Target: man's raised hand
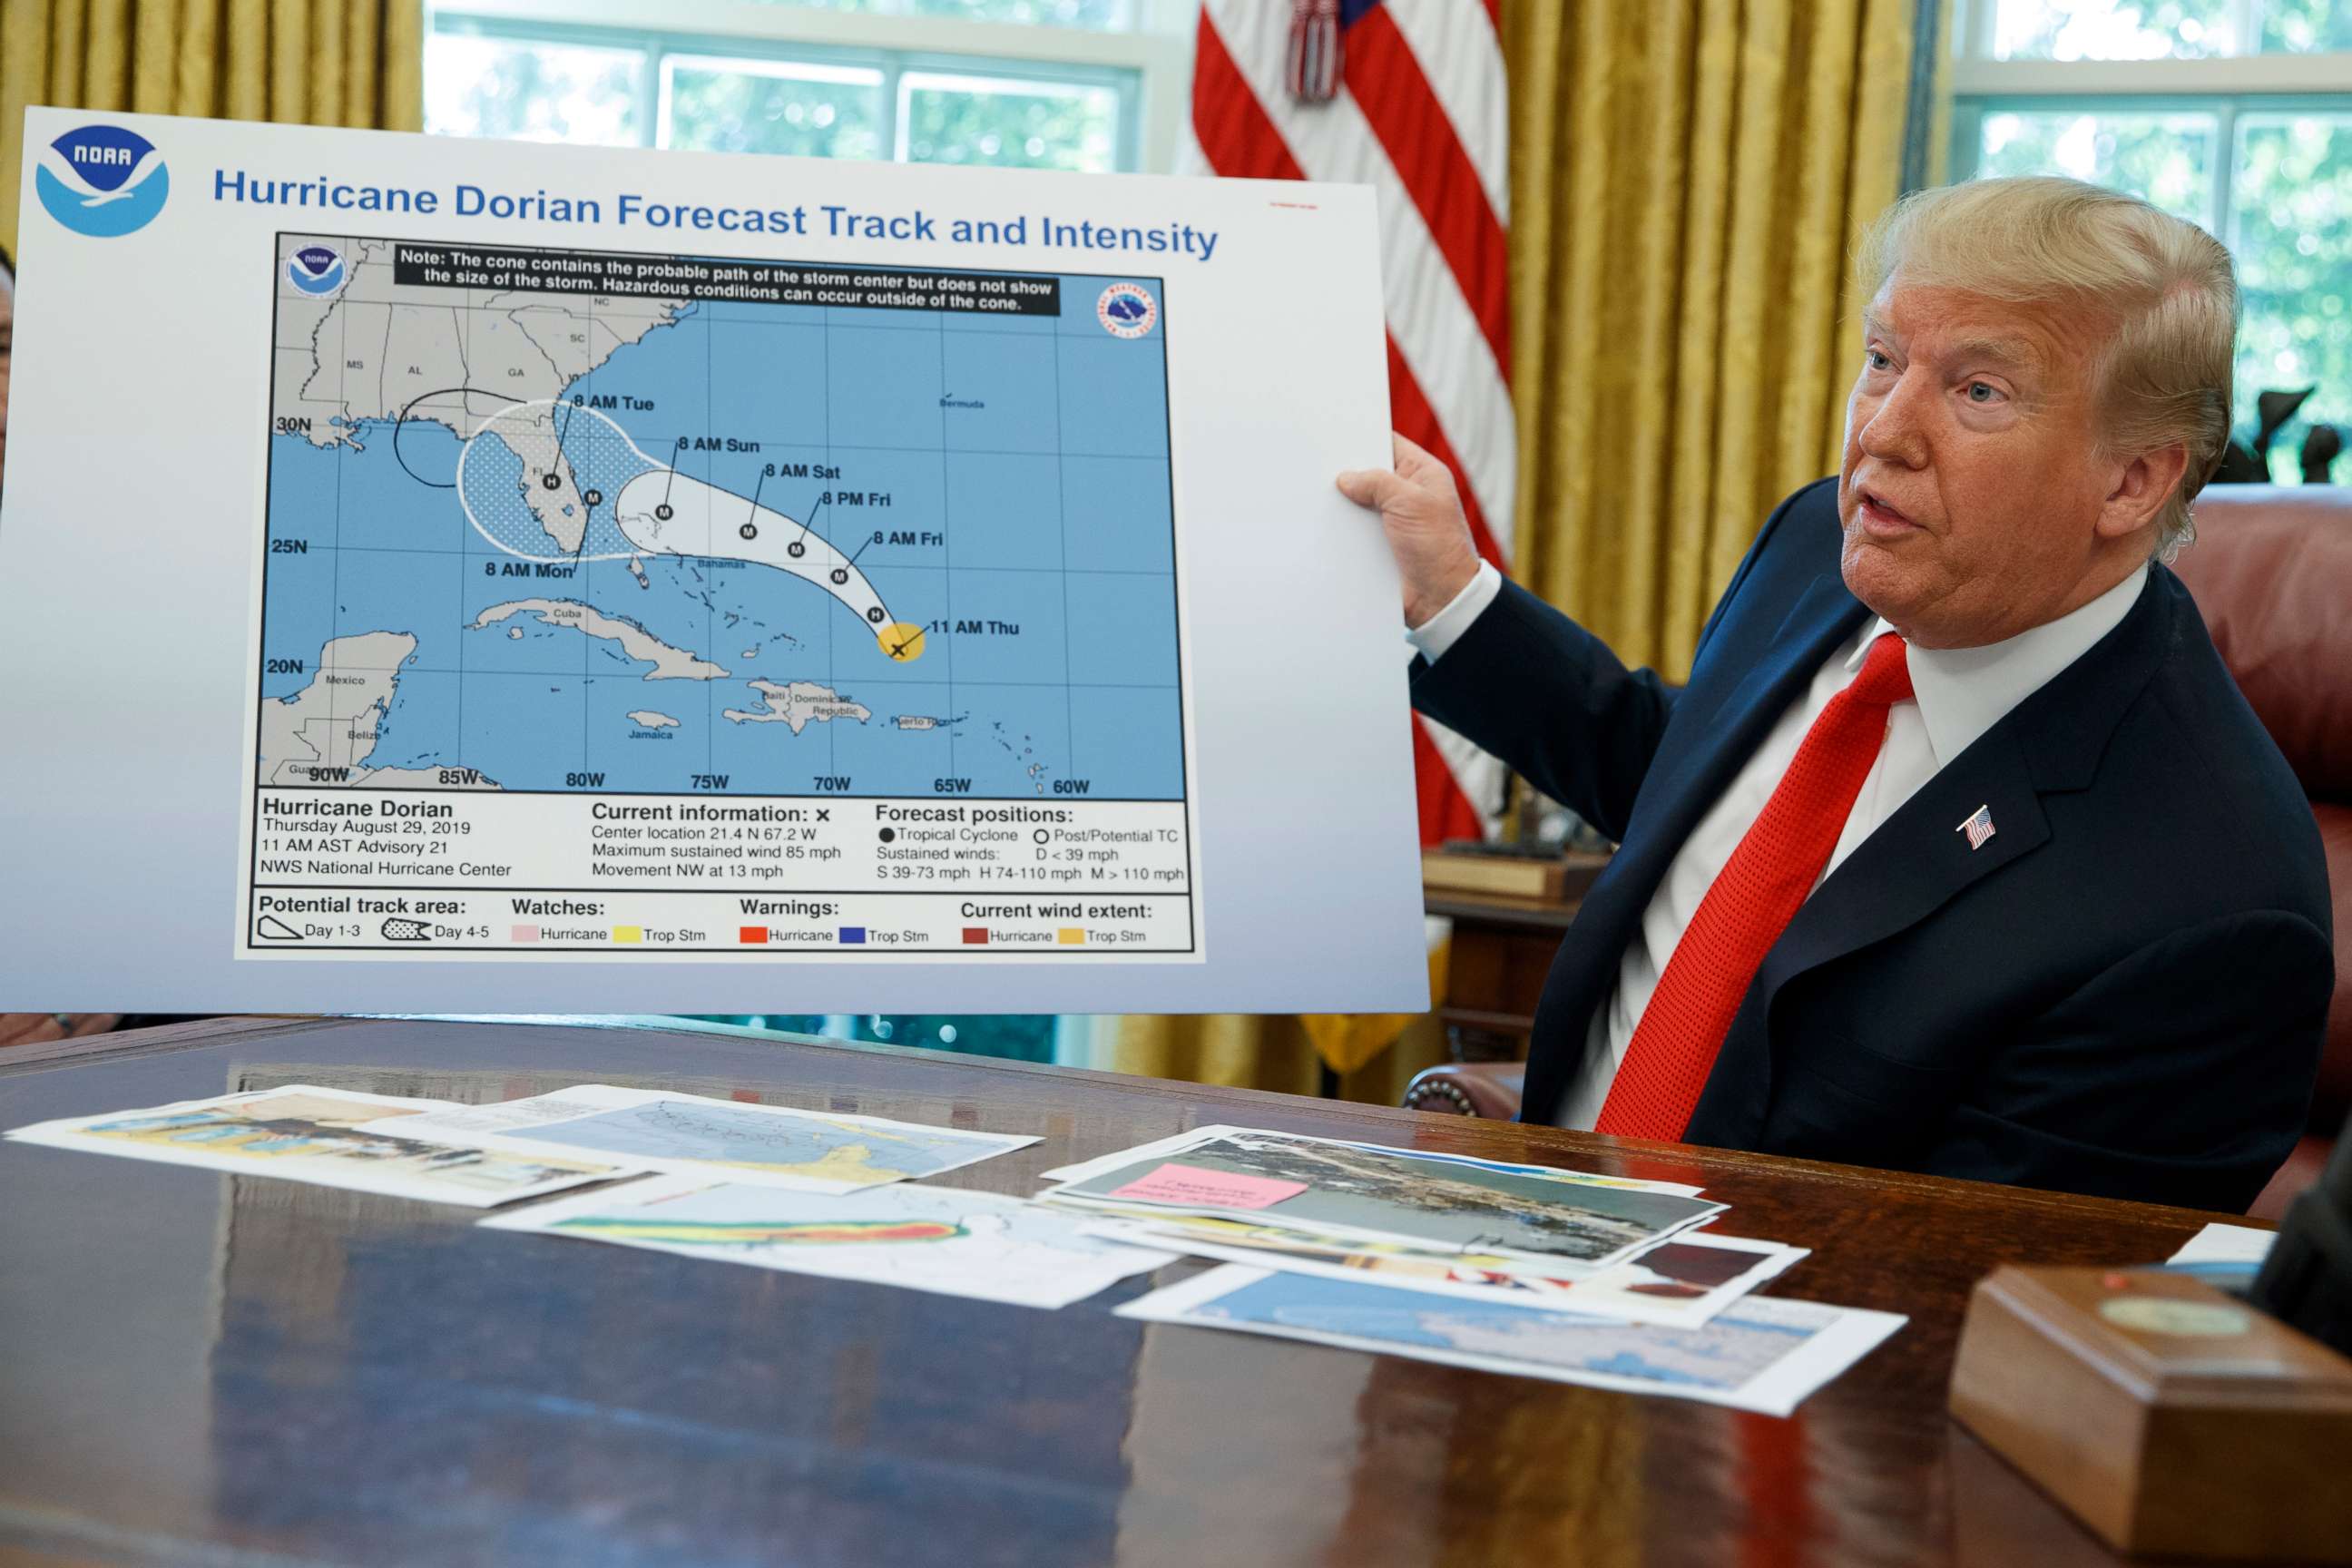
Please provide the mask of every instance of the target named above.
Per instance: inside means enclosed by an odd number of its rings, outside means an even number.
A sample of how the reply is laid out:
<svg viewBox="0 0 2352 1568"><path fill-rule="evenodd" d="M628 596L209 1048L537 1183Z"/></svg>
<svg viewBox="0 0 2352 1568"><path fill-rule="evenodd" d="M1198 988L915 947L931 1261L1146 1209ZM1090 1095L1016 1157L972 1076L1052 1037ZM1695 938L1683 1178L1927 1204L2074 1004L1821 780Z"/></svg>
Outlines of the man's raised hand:
<svg viewBox="0 0 2352 1568"><path fill-rule="evenodd" d="M1428 453L1400 435L1393 437L1395 470L1370 469L1345 471L1336 480L1340 492L1360 505L1376 510L1402 577L1404 619L1409 627L1419 627L1446 606L1476 574L1480 562L1451 471Z"/></svg>

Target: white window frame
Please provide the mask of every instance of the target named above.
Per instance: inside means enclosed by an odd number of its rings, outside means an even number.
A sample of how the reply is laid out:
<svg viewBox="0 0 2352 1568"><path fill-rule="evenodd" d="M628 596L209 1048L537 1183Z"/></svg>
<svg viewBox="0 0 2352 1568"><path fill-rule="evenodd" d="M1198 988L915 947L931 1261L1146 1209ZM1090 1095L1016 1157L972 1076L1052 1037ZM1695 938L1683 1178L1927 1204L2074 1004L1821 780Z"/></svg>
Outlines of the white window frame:
<svg viewBox="0 0 2352 1568"><path fill-rule="evenodd" d="M1955 0L1949 89L1955 101L1981 98L2208 98L2283 95L2309 97L2352 94L2352 52L2242 54L2205 59L2105 60L1999 59L1993 54L2000 0ZM2259 21L2261 0L2232 0L2238 37L2251 37Z"/></svg>
<svg viewBox="0 0 2352 1568"><path fill-rule="evenodd" d="M751 0L427 0L427 36L445 16L478 24L485 34L556 37L600 33L654 41L688 37L715 47L731 45L754 57L806 49L814 64L865 55L903 57L911 69L952 71L982 64L1013 75L1086 77L1108 72L1133 73L1139 97L1135 116L1122 131L1121 165L1141 172L1172 172L1189 109L1195 0L1131 0L1133 26L1124 30L1003 25L940 17L858 13ZM652 146L665 108L650 58L639 91L646 110L641 135ZM896 120L896 79L887 84Z"/></svg>
<svg viewBox="0 0 2352 1568"><path fill-rule="evenodd" d="M1950 178L1972 177L1980 156L1983 118L1987 113L2086 110L2210 113L2217 118L2213 204L2207 216L2208 231L2228 242L2232 230L2238 121L2242 114L2352 111L2352 52L2245 54L2202 59L2107 60L1999 59L1993 56L1999 0L1954 0L1951 70ZM2252 38L2260 18L2261 0L2231 0L2237 37Z"/></svg>

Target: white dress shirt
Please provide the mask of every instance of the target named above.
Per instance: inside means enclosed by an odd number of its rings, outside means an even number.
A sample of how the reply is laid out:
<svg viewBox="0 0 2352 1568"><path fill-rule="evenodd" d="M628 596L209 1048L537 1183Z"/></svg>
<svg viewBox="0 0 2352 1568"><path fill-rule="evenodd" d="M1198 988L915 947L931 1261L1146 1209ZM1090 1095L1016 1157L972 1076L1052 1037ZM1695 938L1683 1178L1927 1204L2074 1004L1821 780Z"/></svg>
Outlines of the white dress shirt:
<svg viewBox="0 0 2352 1568"><path fill-rule="evenodd" d="M1890 708L1886 741L1859 792L1822 877L1826 877L1920 787L2019 704L2086 652L2126 617L2147 577L2143 566L2121 584L2069 614L1999 643L1967 649L1907 649L1914 699ZM1623 956L1615 992L1591 1020L1584 1055L1558 1109L1557 1125L1581 1130L1592 1128L1648 1000L1698 905L1782 778L1806 732L1834 696L1857 674L1871 641L1894 628L1882 617L1865 624L1832 652L1695 828L1669 866ZM1405 636L1423 657L1434 663L1499 595L1503 580L1493 565L1483 563L1478 574L1444 610Z"/></svg>

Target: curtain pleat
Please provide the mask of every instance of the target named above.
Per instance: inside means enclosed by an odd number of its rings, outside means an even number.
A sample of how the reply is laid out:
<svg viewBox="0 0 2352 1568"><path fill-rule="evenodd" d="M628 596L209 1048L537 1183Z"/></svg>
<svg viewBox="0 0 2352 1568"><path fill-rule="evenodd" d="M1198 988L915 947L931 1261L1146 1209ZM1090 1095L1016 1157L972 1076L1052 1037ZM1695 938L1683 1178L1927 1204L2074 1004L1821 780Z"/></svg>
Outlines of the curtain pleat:
<svg viewBox="0 0 2352 1568"><path fill-rule="evenodd" d="M1773 503L1833 467L1858 340L1847 262L1858 228L1895 196L1915 0L1696 0L1663 5L1601 0L1571 7L1523 0L1502 8L1512 86L1514 328L1522 473L1516 528L1521 579L1598 633L1629 661L1685 677L1704 619Z"/></svg>
<svg viewBox="0 0 2352 1568"><path fill-rule="evenodd" d="M23 110L29 105L74 106L100 113L131 111L409 130L422 122L423 0L0 0L0 244L16 252L23 147Z"/></svg>

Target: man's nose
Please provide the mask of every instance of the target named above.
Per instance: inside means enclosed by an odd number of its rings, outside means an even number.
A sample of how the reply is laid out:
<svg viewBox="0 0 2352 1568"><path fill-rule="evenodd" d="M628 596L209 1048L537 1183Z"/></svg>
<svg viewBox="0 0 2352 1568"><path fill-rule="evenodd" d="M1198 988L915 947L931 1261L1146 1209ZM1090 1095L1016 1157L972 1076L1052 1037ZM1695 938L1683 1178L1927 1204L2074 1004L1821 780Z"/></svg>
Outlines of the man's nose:
<svg viewBox="0 0 2352 1568"><path fill-rule="evenodd" d="M1923 379L1914 372L1900 376L1893 389L1869 413L1859 432L1858 441L1863 451L1870 458L1916 468L1928 461L1921 401L1931 395Z"/></svg>

